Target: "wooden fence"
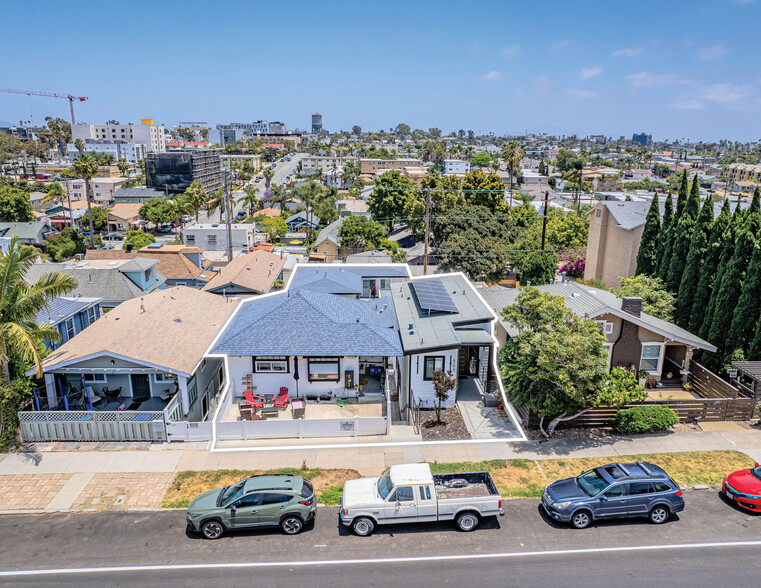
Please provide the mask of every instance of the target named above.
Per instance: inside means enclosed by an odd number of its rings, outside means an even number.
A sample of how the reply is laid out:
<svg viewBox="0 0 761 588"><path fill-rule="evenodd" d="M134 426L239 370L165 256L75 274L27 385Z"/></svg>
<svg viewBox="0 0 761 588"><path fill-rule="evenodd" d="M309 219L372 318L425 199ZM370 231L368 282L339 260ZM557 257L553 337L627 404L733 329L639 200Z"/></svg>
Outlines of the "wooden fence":
<svg viewBox="0 0 761 588"><path fill-rule="evenodd" d="M739 389L701 365L694 361L690 363L690 371L688 379L692 387L693 393L703 398L735 399L741 396Z"/></svg>

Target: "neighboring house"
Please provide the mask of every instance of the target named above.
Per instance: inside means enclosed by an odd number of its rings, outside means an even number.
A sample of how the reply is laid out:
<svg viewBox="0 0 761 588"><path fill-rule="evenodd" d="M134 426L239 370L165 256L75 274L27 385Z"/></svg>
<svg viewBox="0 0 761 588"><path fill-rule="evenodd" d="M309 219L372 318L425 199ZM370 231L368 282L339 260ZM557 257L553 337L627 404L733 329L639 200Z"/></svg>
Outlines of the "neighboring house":
<svg viewBox="0 0 761 588"><path fill-rule="evenodd" d="M126 178L120 177L113 178L95 177L90 182L90 195L93 204L100 206L106 207L114 201L114 194L119 189ZM81 179L69 179L61 182L72 199L86 199L85 192L85 182Z"/></svg>
<svg viewBox="0 0 761 588"><path fill-rule="evenodd" d="M388 240L397 242L401 248L410 248L415 244L415 240L410 229L405 224L400 227L396 227L388 236Z"/></svg>
<svg viewBox="0 0 761 588"><path fill-rule="evenodd" d="M84 200L71 201L71 210L68 206L68 200L65 199L62 203L48 208L44 211L52 226L59 230L72 226L72 218L75 224L80 219L87 214L87 202Z"/></svg>
<svg viewBox="0 0 761 588"><path fill-rule="evenodd" d="M315 230L320 226L317 218L313 213L309 213L306 211L301 211L289 217L285 221L289 231L294 232L301 232L307 230Z"/></svg>
<svg viewBox="0 0 761 588"><path fill-rule="evenodd" d="M183 232L184 244L188 246L196 246L208 251L226 251L228 247L227 224L195 224L185 228ZM230 229L232 236L232 248L248 250L255 244L255 235L256 229L253 223L247 224L231 224Z"/></svg>
<svg viewBox="0 0 761 588"><path fill-rule="evenodd" d="M166 192L151 188L139 187L135 188L121 188L115 191L113 197L114 200L117 205L121 203L132 203L143 204L153 197L166 197Z"/></svg>
<svg viewBox="0 0 761 588"><path fill-rule="evenodd" d="M332 264L311 264L305 265L296 265L287 289L292 290L304 288L320 292L356 298L376 298L390 295L397 282L408 279L410 274L408 268L405 264L374 264L364 266L360 265Z"/></svg>
<svg viewBox="0 0 761 588"><path fill-rule="evenodd" d="M175 287L125 302L51 353L42 361L49 404L56 405L60 394L71 386L80 389L84 380L102 400L95 406L102 411L107 403L111 411L123 404L127 410L162 410L168 402L161 397L176 389L180 396L182 419L192 421L206 420L217 393L226 381L222 360L204 357L204 353L235 309L236 303L192 288ZM109 401L102 390L121 388L118 400Z"/></svg>
<svg viewBox="0 0 761 588"><path fill-rule="evenodd" d="M362 158L360 162L361 175L374 175L380 171L384 172L394 170L402 172L408 167L421 167L421 160L412 158L384 159Z"/></svg>
<svg viewBox="0 0 761 588"><path fill-rule="evenodd" d="M5 252L7 251L10 245L11 239L8 237L0 237L0 251Z"/></svg>
<svg viewBox="0 0 761 588"><path fill-rule="evenodd" d="M286 261L285 257L261 250L256 250L235 258L218 272L203 288L204 291L222 295L239 297L260 295L271 291L274 281L282 279L283 271Z"/></svg>
<svg viewBox="0 0 761 588"><path fill-rule="evenodd" d="M607 338L604 344L609 353L609 367L622 367L646 371L657 380L667 380L679 378L689 372L689 366L694 348L713 352L717 351L714 346L674 324L642 312L642 299L637 297L626 297L622 299L607 291L592 288L573 282L538 286L539 291L563 297L566 306L578 316L595 320ZM521 289L492 286L479 291L499 317L498 339L503 346L507 338L517 335L518 330L501 318L502 310L515 302Z"/></svg>
<svg viewBox="0 0 761 588"><path fill-rule="evenodd" d="M142 204L138 203L118 203L109 209L108 214L108 222L109 230L113 232L120 231L129 231L133 225L136 225L140 219L139 212Z"/></svg>
<svg viewBox="0 0 761 588"><path fill-rule="evenodd" d="M379 263L387 264L392 262L391 256L385 253L378 251L366 251L358 253L351 254L346 257L346 264L356 264Z"/></svg>
<svg viewBox="0 0 761 588"><path fill-rule="evenodd" d="M58 232L47 222L0 222L0 237L8 237L6 238L18 237L19 241L27 245L42 245L47 238L56 234Z"/></svg>
<svg viewBox="0 0 761 588"><path fill-rule="evenodd" d="M470 162L461 160L445 159L444 162L444 169L443 171L444 175L462 175L466 174L470 172Z"/></svg>
<svg viewBox="0 0 761 588"><path fill-rule="evenodd" d="M102 311L107 312L127 300L147 294L165 287L165 278L155 272L156 260L136 257L132 259L118 260L96 260L65 263L36 263L27 272L27 282L36 283L42 276L51 272L63 272L76 278L78 285L70 295L92 298L101 298L100 307Z"/></svg>
<svg viewBox="0 0 761 588"><path fill-rule="evenodd" d="M338 235L339 229L344 219L340 218L321 229L318 234L315 242L314 253L325 256L326 261L333 261L345 258L347 254L351 253L351 249L341 247L340 240Z"/></svg>
<svg viewBox="0 0 761 588"><path fill-rule="evenodd" d="M99 304L103 301L99 298L71 297L57 297L49 301L47 307L38 313L35 320L36 324L40 325L44 323L56 328L60 335L60 342L45 340L44 343L48 349L55 349L68 341L95 322L100 316Z"/></svg>
<svg viewBox="0 0 761 588"><path fill-rule="evenodd" d="M339 212L340 217L344 218L350 216L364 216L370 218L371 216L367 202L359 199L343 199L336 202Z"/></svg>

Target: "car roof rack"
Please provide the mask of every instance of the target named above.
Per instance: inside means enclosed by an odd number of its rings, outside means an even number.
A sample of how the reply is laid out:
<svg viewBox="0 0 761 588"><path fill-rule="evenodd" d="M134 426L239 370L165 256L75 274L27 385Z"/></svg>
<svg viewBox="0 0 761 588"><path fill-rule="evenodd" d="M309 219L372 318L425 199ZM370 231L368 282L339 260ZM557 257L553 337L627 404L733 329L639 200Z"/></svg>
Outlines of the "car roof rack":
<svg viewBox="0 0 761 588"><path fill-rule="evenodd" d="M631 473L629 471L623 464L619 463L618 462L618 467L623 471L626 476L631 477Z"/></svg>
<svg viewBox="0 0 761 588"><path fill-rule="evenodd" d="M644 471L646 475L651 476L652 476L652 472L643 461L636 461L637 465Z"/></svg>

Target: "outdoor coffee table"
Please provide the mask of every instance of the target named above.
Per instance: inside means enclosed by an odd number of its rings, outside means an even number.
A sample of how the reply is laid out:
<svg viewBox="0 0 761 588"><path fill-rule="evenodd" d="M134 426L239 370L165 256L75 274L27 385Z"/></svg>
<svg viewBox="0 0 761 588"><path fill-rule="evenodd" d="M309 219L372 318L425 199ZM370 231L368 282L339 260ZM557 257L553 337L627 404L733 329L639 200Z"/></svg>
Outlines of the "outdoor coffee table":
<svg viewBox="0 0 761 588"><path fill-rule="evenodd" d="M264 417L266 417L274 415L278 415L279 411L278 407L272 406L263 406L259 411L260 414Z"/></svg>

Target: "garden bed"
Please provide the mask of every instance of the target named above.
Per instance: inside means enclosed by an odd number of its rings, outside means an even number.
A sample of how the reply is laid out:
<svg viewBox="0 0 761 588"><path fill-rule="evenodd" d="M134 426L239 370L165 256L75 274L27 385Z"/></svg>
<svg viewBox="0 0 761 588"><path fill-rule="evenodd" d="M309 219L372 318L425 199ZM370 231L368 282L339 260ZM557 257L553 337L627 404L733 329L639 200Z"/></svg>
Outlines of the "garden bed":
<svg viewBox="0 0 761 588"><path fill-rule="evenodd" d="M438 440L470 440L471 438L464 420L457 407L441 409L441 423L437 422L435 410L429 410L421 411L421 417L420 430L423 441Z"/></svg>

